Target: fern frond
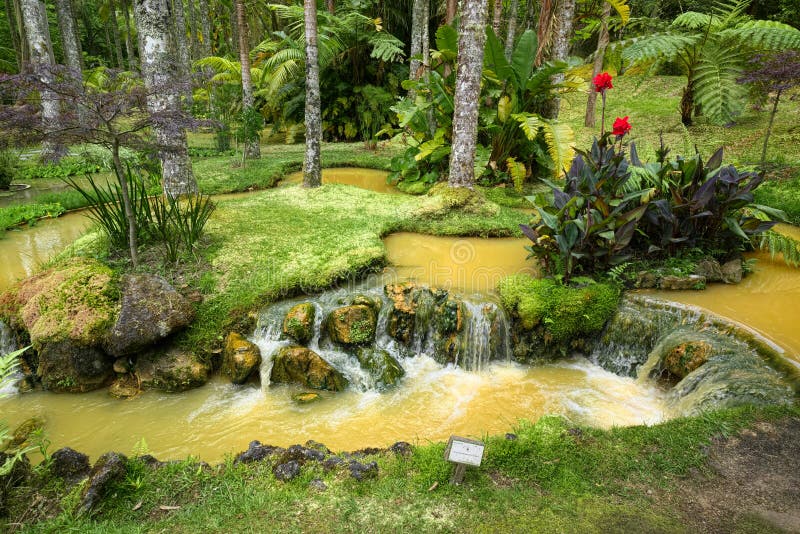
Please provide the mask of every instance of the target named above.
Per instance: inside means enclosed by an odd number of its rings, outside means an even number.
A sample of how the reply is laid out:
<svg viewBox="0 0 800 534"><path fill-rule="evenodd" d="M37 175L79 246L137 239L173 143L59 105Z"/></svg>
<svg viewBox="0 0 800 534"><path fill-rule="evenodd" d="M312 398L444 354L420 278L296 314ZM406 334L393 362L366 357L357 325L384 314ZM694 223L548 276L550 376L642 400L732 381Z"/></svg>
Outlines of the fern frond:
<svg viewBox="0 0 800 534"><path fill-rule="evenodd" d="M524 180L525 180L527 172L524 163L517 161L513 156L506 159L506 167L513 181L515 190L521 193L523 189Z"/></svg>
<svg viewBox="0 0 800 534"><path fill-rule="evenodd" d="M699 30L704 30L710 26L718 25L720 21L718 18L713 15L691 11L687 11L676 17L671 26L677 29L690 30L694 31Z"/></svg>
<svg viewBox="0 0 800 534"><path fill-rule="evenodd" d="M769 252L773 261L777 255L781 254L785 263L793 267L800 267L800 241L794 239L786 235L770 229L759 236L753 236L758 239L757 247L762 251Z"/></svg>
<svg viewBox="0 0 800 534"><path fill-rule="evenodd" d="M800 49L800 30L793 27L776 21L757 20L744 23L734 28L725 30L719 33L721 38L733 38L741 45L756 49L769 50Z"/></svg>
<svg viewBox="0 0 800 534"><path fill-rule="evenodd" d="M372 51L370 57L386 62L394 62L401 61L405 55L404 48L404 43L392 35L386 32L375 32L368 37L368 41L372 47Z"/></svg>
<svg viewBox="0 0 800 534"><path fill-rule="evenodd" d="M686 35L670 33L664 33L630 39L625 42L632 43L624 49L622 53L623 60L628 62L635 63L662 58L670 60L674 59L683 51L699 44L704 36L699 34L695 35Z"/></svg>
<svg viewBox="0 0 800 534"><path fill-rule="evenodd" d="M542 121L542 125L544 132L544 137L547 147L548 152L553 162L553 170L554 176L558 177L570 167L574 155L575 137L574 132L568 124L546 121Z"/></svg>
<svg viewBox="0 0 800 534"><path fill-rule="evenodd" d="M539 129L542 125L542 121L539 116L527 113L519 113L517 114L512 114L511 118L515 120L519 123L521 129L529 141L534 141L538 133Z"/></svg>
<svg viewBox="0 0 800 534"><path fill-rule="evenodd" d="M619 15L622 23L622 25L626 25L630 19L631 10L630 5L627 4L627 0L605 0Z"/></svg>
<svg viewBox="0 0 800 534"><path fill-rule="evenodd" d="M218 73L229 73L241 76L241 65L238 61L234 61L225 57L213 56L207 56L194 62L195 66L202 68L210 68Z"/></svg>
<svg viewBox="0 0 800 534"><path fill-rule="evenodd" d="M730 122L741 112L747 92L746 87L737 83L747 57L742 48L733 44L725 46L712 39L705 45L696 66L693 78L694 93L695 103L699 105L703 112L713 123L722 124Z"/></svg>

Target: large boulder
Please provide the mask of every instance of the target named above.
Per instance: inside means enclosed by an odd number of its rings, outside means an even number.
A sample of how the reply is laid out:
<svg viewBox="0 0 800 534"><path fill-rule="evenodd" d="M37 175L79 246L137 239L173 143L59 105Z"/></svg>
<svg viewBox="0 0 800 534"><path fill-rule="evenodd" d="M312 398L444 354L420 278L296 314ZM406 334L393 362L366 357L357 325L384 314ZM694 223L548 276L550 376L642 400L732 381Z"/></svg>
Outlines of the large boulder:
<svg viewBox="0 0 800 534"><path fill-rule="evenodd" d="M56 391L81 392L98 388L106 384L112 376L112 359L99 350L108 340L110 330L117 318L119 289L113 273L108 267L94 260L76 258L56 268L44 271L19 283L13 290L4 294L0 300L0 315L14 327L28 332L31 343L38 355L36 374L40 377L45 388Z"/></svg>
<svg viewBox="0 0 800 534"><path fill-rule="evenodd" d="M294 305L288 312L283 323L283 334L301 344L306 343L312 339L314 332L314 326L316 310L312 302L304 302Z"/></svg>
<svg viewBox="0 0 800 534"><path fill-rule="evenodd" d="M727 284L737 284L741 282L743 275L743 269L742 262L739 258L725 263L721 266L722 275L721 280Z"/></svg>
<svg viewBox="0 0 800 534"><path fill-rule="evenodd" d="M74 450L68 447L64 447L52 454L49 466L50 473L64 480L67 486L72 486L85 478L89 475L91 467L87 455Z"/></svg>
<svg viewBox="0 0 800 534"><path fill-rule="evenodd" d="M297 346L282 347L274 357L270 380L276 383L292 383L299 384L312 389L336 391L344 390L348 384L347 379L320 356L308 348Z"/></svg>
<svg viewBox="0 0 800 534"><path fill-rule="evenodd" d="M375 338L377 322L377 315L373 307L363 304L357 304L334 309L327 319L327 327L329 335L334 342L344 345L361 345L371 343Z"/></svg>
<svg viewBox="0 0 800 534"><path fill-rule="evenodd" d="M420 286L413 282L406 282L398 284L389 284L384 287L384 291L390 302L390 306L386 331L389 336L406 345L410 345L414 339L416 334L424 335L423 330L427 330L430 317L433 313L435 302L433 293L428 287Z"/></svg>
<svg viewBox="0 0 800 534"><path fill-rule="evenodd" d="M262 357L258 346L249 341L239 334L235 332L231 332L227 338L225 348L223 352L222 371L225 375L229 377L234 384L242 384L246 382L253 372L260 368Z"/></svg>
<svg viewBox="0 0 800 534"><path fill-rule="evenodd" d="M202 386L209 380L211 366L193 353L174 347L165 353L154 352L138 357L135 368L135 373L139 379L143 389L156 389L171 392L179 392Z"/></svg>
<svg viewBox="0 0 800 534"><path fill-rule="evenodd" d="M111 331L105 348L108 353L117 357L133 354L156 343L188 325L194 317L194 311L191 303L178 292L162 277L149 274L132 274L121 277L122 292L119 316Z"/></svg>
<svg viewBox="0 0 800 534"><path fill-rule="evenodd" d="M361 367L368 372L374 377L377 388L385 388L394 386L405 374L404 370L397 360L390 355L387 351L370 347L360 347L356 353L356 355Z"/></svg>

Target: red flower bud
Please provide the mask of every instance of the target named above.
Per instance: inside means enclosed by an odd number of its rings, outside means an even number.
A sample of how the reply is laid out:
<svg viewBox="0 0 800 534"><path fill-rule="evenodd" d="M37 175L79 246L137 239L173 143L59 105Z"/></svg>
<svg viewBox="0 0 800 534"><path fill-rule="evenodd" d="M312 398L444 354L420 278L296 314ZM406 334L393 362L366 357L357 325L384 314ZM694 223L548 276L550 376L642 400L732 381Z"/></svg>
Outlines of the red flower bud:
<svg viewBox="0 0 800 534"><path fill-rule="evenodd" d="M623 118L617 117L613 124L612 134L619 137L623 136L631 130L631 126L628 120L628 115Z"/></svg>
<svg viewBox="0 0 800 534"><path fill-rule="evenodd" d="M603 72L594 77L593 82L594 87L596 92L603 92L607 89L613 88L611 75L607 72Z"/></svg>

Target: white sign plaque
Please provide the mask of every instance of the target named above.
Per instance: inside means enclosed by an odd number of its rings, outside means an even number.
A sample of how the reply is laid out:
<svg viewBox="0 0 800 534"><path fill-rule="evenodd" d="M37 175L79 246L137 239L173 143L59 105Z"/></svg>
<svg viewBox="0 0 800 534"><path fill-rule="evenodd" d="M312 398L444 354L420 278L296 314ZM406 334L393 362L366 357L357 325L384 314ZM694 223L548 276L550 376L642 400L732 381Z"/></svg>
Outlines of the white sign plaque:
<svg viewBox="0 0 800 534"><path fill-rule="evenodd" d="M449 441L447 449L447 454L446 459L451 462L480 467L484 451L485 445L481 442L474 440L452 436Z"/></svg>

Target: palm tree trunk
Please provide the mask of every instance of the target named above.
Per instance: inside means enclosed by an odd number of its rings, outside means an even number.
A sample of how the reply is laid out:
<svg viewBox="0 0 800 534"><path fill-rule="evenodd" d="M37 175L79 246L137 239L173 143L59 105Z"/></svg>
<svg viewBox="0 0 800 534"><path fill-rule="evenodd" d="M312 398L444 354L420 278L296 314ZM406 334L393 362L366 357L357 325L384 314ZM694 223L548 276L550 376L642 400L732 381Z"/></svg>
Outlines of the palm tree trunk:
<svg viewBox="0 0 800 534"><path fill-rule="evenodd" d="M76 26L71 3L71 0L56 0L56 9L65 63L73 80L77 91L81 92L83 88L82 83L82 60ZM82 105L78 105L76 110L79 124L86 125L86 117L85 110Z"/></svg>
<svg viewBox="0 0 800 534"><path fill-rule="evenodd" d="M175 71L177 64L175 47L172 37L171 11L168 0L134 0L134 17L139 33L139 39L141 67L147 94L148 111L154 116L163 119L154 121L152 128L154 132L162 166L162 183L165 194L173 197L197 192L197 184L194 178L189 158L186 133L184 129L174 127L170 121L163 120L164 116L181 113L179 90L176 87Z"/></svg>
<svg viewBox="0 0 800 534"><path fill-rule="evenodd" d="M22 46L21 37L18 31L16 16L16 10L15 10L11 0L5 0L5 10L10 33L13 48L15 52L15 57L17 64L18 71L22 72L23 61L22 52Z"/></svg>
<svg viewBox="0 0 800 534"><path fill-rule="evenodd" d="M121 6L124 18L126 33L125 39L126 45L126 52L128 59L128 70L137 70L137 64L135 54L135 50L132 39L132 28L130 18L129 5L128 0L121 0Z"/></svg>
<svg viewBox="0 0 800 534"><path fill-rule="evenodd" d="M182 0L172 0L173 4L174 22L174 29L175 43L177 48L178 70L180 78L180 83L183 84L183 93L187 106L191 106L192 102L191 70L190 59L190 52L187 40L185 14Z"/></svg>
<svg viewBox="0 0 800 534"><path fill-rule="evenodd" d="M249 33L247 23L245 16L243 0L236 0L235 3L239 41L239 51L241 68L242 90L242 107L245 114L252 111L254 107L254 98L250 68L249 45L248 47ZM244 155L246 159L256 159L260 158L260 148L258 139L249 138L245 140Z"/></svg>
<svg viewBox="0 0 800 534"><path fill-rule="evenodd" d="M202 41L200 48L200 54L204 57L212 55L211 30L211 21L209 11L209 5L208 0L200 0L198 1L200 25L200 30Z"/></svg>
<svg viewBox="0 0 800 534"><path fill-rule="evenodd" d="M462 0L457 73L456 72L455 105L453 120L453 139L448 182L451 187L474 187L474 163L476 148L481 75L483 62L485 39L486 9L483 0Z"/></svg>
<svg viewBox="0 0 800 534"><path fill-rule="evenodd" d="M552 52L550 56L550 60L563 61L567 59L569 52L569 40L572 34L573 22L576 4L576 0L561 0L557 27L553 42ZM557 119L559 114L560 100L557 96L552 96L546 103L542 113L546 118L553 119ZM553 77L553 85L562 83L564 79L564 74L558 74Z"/></svg>
<svg viewBox="0 0 800 534"><path fill-rule="evenodd" d="M589 91L584 123L586 127L595 127L596 119L596 112L595 112L597 96L597 91L594 90L592 80L602 71L605 51L609 43L609 38L608 21L611 15L612 6L608 2L604 2L601 17L601 26L593 66L592 77L589 82Z"/></svg>
<svg viewBox="0 0 800 534"><path fill-rule="evenodd" d="M120 68L124 68L125 64L123 58L121 40L118 22L116 15L116 5L114 0L109 0L109 11L110 23L117 66Z"/></svg>
<svg viewBox="0 0 800 534"><path fill-rule="evenodd" d="M306 55L306 97L305 101L306 147L304 160L303 179L304 187L317 187L321 185L321 142L322 138L321 105L317 39L317 27L316 4L315 0L304 0Z"/></svg>
<svg viewBox="0 0 800 534"><path fill-rule="evenodd" d="M512 0L511 2L507 25L507 33L505 45L505 58L510 61L513 52L517 25L517 18L519 5L517 0Z"/></svg>
<svg viewBox="0 0 800 534"><path fill-rule="evenodd" d="M21 11L30 50L30 69L46 87L53 83L53 74L50 69L53 65L48 25L44 24L45 16L45 3L39 0L21 0ZM60 102L56 95L51 91L45 88L40 93L43 126L46 136L57 131L60 123ZM66 151L62 144L50 138L45 140L42 144L41 161L46 162L57 162L64 155Z"/></svg>
<svg viewBox="0 0 800 534"><path fill-rule="evenodd" d="M492 28L495 34L495 35L499 35L502 22L502 15L503 9L502 0L494 0L493 7L493 11Z"/></svg>

